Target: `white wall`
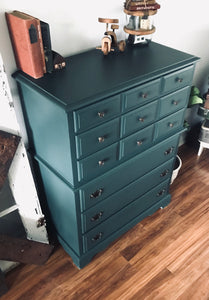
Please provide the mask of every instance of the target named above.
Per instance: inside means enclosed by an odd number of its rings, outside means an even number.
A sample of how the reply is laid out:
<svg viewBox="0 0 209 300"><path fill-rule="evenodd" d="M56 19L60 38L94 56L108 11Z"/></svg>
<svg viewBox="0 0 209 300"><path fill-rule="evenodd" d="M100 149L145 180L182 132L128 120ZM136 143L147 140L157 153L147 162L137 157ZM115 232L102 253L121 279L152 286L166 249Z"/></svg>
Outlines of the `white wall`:
<svg viewBox="0 0 209 300"><path fill-rule="evenodd" d="M121 27L118 32L120 38L125 38L125 34L122 29L126 21L126 17L123 11L123 6L124 0L97 0L85 1L59 0L57 3L50 0L38 0L34 1L22 0L1 0L0 5L0 48L6 68L7 73L10 78L10 83L12 92L18 113L19 120L21 120L19 105L15 82L9 75L16 70L16 67L4 15L5 11L20 10L30 14L50 24L52 44L54 50L65 56L91 48L99 45L105 29L105 25L97 22L98 17L110 17L119 18ZM207 88L209 68L209 22L208 11L209 5L208 0L183 0L159 0L158 3L162 6L155 17L156 32L153 36L153 40L166 45L201 57L201 61L197 65L194 79L194 83L203 91Z"/></svg>

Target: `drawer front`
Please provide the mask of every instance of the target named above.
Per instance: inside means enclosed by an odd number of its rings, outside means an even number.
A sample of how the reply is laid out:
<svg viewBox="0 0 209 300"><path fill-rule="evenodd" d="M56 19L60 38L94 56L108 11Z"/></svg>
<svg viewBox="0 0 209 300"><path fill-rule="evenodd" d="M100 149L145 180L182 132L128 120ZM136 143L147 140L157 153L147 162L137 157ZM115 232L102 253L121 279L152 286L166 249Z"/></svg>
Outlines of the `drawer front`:
<svg viewBox="0 0 209 300"><path fill-rule="evenodd" d="M154 126L155 125L151 125L147 127L132 135L125 138L121 141L120 149L121 149L120 157L123 158L127 156L133 155L141 152L148 148L152 143L153 142Z"/></svg>
<svg viewBox="0 0 209 300"><path fill-rule="evenodd" d="M82 229L83 233L91 229L99 224L118 211L133 201L141 196L154 187L160 184L171 177L173 164L174 159L172 159L167 162L149 173L138 179L121 190L115 193L103 201L102 201L93 207L89 209L81 215L82 225Z"/></svg>
<svg viewBox="0 0 209 300"><path fill-rule="evenodd" d="M89 106L78 110L73 112L74 118L75 132L77 132L85 130L93 126L99 125L104 122L120 114L121 110L121 104L120 95L116 95L116 96L108 98L108 100L104 100L95 104L93 104Z"/></svg>
<svg viewBox="0 0 209 300"><path fill-rule="evenodd" d="M78 159L86 156L104 148L109 145L110 145L120 139L120 124L119 119L116 119L116 120L108 122L102 125L97 127L77 136L76 137L76 147L77 157Z"/></svg>
<svg viewBox="0 0 209 300"><path fill-rule="evenodd" d="M151 171L155 168L169 160L175 155L178 147L179 134L177 134L150 148L146 151L134 157L123 163L119 166L110 171L87 184L82 186L79 190L80 197L81 201L81 210L83 211L103 200L115 192L119 190L132 182L141 176L142 176Z"/></svg>
<svg viewBox="0 0 209 300"><path fill-rule="evenodd" d="M156 139L161 138L159 137L167 136L178 130L183 128L184 117L185 111L183 108L182 110L171 115L157 122L156 129Z"/></svg>
<svg viewBox="0 0 209 300"><path fill-rule="evenodd" d="M194 67L195 66L192 66L185 68L176 72L166 75L163 77L164 81L164 87L163 92L166 93L171 91L176 90L188 85L191 85L193 77Z"/></svg>
<svg viewBox="0 0 209 300"><path fill-rule="evenodd" d="M160 94L160 89L161 81L162 80L158 79L145 84L139 86L135 88L131 89L123 94L124 96L125 106L124 104L125 110L131 109L133 107L135 107L143 105L154 99L156 99Z"/></svg>
<svg viewBox="0 0 209 300"><path fill-rule="evenodd" d="M138 130L147 126L153 122L155 121L157 112L158 100L154 102L149 104L132 112L128 113L122 117L122 126L123 136L127 135Z"/></svg>
<svg viewBox="0 0 209 300"><path fill-rule="evenodd" d="M185 88L161 98L160 101L160 114L159 112L160 118L175 112L187 106L187 103L190 92L190 87L185 87Z"/></svg>
<svg viewBox="0 0 209 300"><path fill-rule="evenodd" d="M104 172L108 170L114 166L118 160L119 155L118 154L118 143L116 143L88 157L77 162L78 168L78 181L90 179L102 174Z"/></svg>
<svg viewBox="0 0 209 300"><path fill-rule="evenodd" d="M168 180L154 188L150 191L134 201L114 215L91 230L83 236L83 240L84 252L85 252L94 247L113 233L118 230L123 226L142 213L147 209L164 198L167 195L169 187L169 180Z"/></svg>

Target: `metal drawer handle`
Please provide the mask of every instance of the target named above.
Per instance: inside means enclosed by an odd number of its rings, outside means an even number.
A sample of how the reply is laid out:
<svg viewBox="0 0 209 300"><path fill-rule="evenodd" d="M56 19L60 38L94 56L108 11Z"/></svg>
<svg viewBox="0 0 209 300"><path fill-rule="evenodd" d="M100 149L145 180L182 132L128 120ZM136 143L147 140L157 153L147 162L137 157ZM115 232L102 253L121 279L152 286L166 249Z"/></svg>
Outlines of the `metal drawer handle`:
<svg viewBox="0 0 209 300"><path fill-rule="evenodd" d="M148 97L148 94L146 93L142 93L141 96L144 100L145 99Z"/></svg>
<svg viewBox="0 0 209 300"><path fill-rule="evenodd" d="M105 137L103 136L99 137L98 138L99 143L103 143L105 141Z"/></svg>
<svg viewBox="0 0 209 300"><path fill-rule="evenodd" d="M183 78L177 78L177 82L180 83L182 83L183 82Z"/></svg>
<svg viewBox="0 0 209 300"><path fill-rule="evenodd" d="M91 218L92 223L93 222L99 220L103 215L103 211L100 211L99 213L92 217Z"/></svg>
<svg viewBox="0 0 209 300"><path fill-rule="evenodd" d="M174 105L178 105L179 101L173 100L172 103Z"/></svg>
<svg viewBox="0 0 209 300"><path fill-rule="evenodd" d="M171 123L170 121L169 126L171 128L175 127L174 126L174 123Z"/></svg>
<svg viewBox="0 0 209 300"><path fill-rule="evenodd" d="M98 161L99 166L104 166L105 162L104 160L99 160L101 161Z"/></svg>
<svg viewBox="0 0 209 300"><path fill-rule="evenodd" d="M157 193L157 197L162 196L166 191L167 190L163 189Z"/></svg>
<svg viewBox="0 0 209 300"><path fill-rule="evenodd" d="M137 145L140 146L144 143L142 142L144 141L140 140L138 142L137 140Z"/></svg>
<svg viewBox="0 0 209 300"><path fill-rule="evenodd" d="M98 116L101 118L104 118L105 114L105 112L98 112Z"/></svg>
<svg viewBox="0 0 209 300"><path fill-rule="evenodd" d="M90 198L96 198L102 195L103 191L103 189L101 188L97 190L90 195Z"/></svg>
<svg viewBox="0 0 209 300"><path fill-rule="evenodd" d="M173 152L174 148L175 147L171 147L165 151L164 154L167 155L171 154Z"/></svg>
<svg viewBox="0 0 209 300"><path fill-rule="evenodd" d="M169 170L167 169L161 173L160 176L161 177L165 177L169 172Z"/></svg>
<svg viewBox="0 0 209 300"><path fill-rule="evenodd" d="M91 240L94 242L102 238L103 234L104 233L100 232L98 234L94 236Z"/></svg>
<svg viewBox="0 0 209 300"><path fill-rule="evenodd" d="M138 119L140 122L144 122L145 118L141 117Z"/></svg>

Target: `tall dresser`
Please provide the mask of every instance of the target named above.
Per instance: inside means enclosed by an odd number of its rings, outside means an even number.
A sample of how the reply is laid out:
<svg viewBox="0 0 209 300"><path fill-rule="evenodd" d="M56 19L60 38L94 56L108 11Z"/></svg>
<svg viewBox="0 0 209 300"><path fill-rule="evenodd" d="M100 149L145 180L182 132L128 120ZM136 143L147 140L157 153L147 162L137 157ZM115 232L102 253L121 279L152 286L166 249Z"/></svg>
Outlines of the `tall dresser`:
<svg viewBox="0 0 209 300"><path fill-rule="evenodd" d="M13 75L17 82L21 98L29 140L30 150L39 167L47 202L59 241L76 265L81 268L91 261L92 257L137 223L160 208L168 205L170 201L169 186L180 135L183 130L184 117L197 57L151 42L148 47L130 46L122 53L111 53L104 57L101 51L94 49L66 58L66 68L46 75L39 79L34 79L19 71Z"/></svg>

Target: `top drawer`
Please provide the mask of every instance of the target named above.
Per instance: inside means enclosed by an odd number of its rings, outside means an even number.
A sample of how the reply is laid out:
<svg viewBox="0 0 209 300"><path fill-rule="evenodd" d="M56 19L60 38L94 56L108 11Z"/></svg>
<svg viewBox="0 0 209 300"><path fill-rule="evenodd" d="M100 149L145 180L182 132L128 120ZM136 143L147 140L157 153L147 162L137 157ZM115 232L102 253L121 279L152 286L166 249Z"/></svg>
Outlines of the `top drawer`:
<svg viewBox="0 0 209 300"><path fill-rule="evenodd" d="M125 97L125 110L127 110L133 107L138 107L147 103L151 100L157 98L160 94L160 84L161 80L159 79L157 79L145 84L139 86L128 91L123 94Z"/></svg>
<svg viewBox="0 0 209 300"><path fill-rule="evenodd" d="M87 107L85 107L73 112L74 118L75 132L77 132L85 130L93 126L96 126L106 121L119 114L120 114L121 110L121 106L120 95L116 95L116 96L111 97L106 100L93 104Z"/></svg>
<svg viewBox="0 0 209 300"><path fill-rule="evenodd" d="M194 66L189 66L191 67L188 67L164 76L163 78L164 82L163 81L164 87L163 92L164 94L168 92L176 90L188 85L191 85L193 77Z"/></svg>

